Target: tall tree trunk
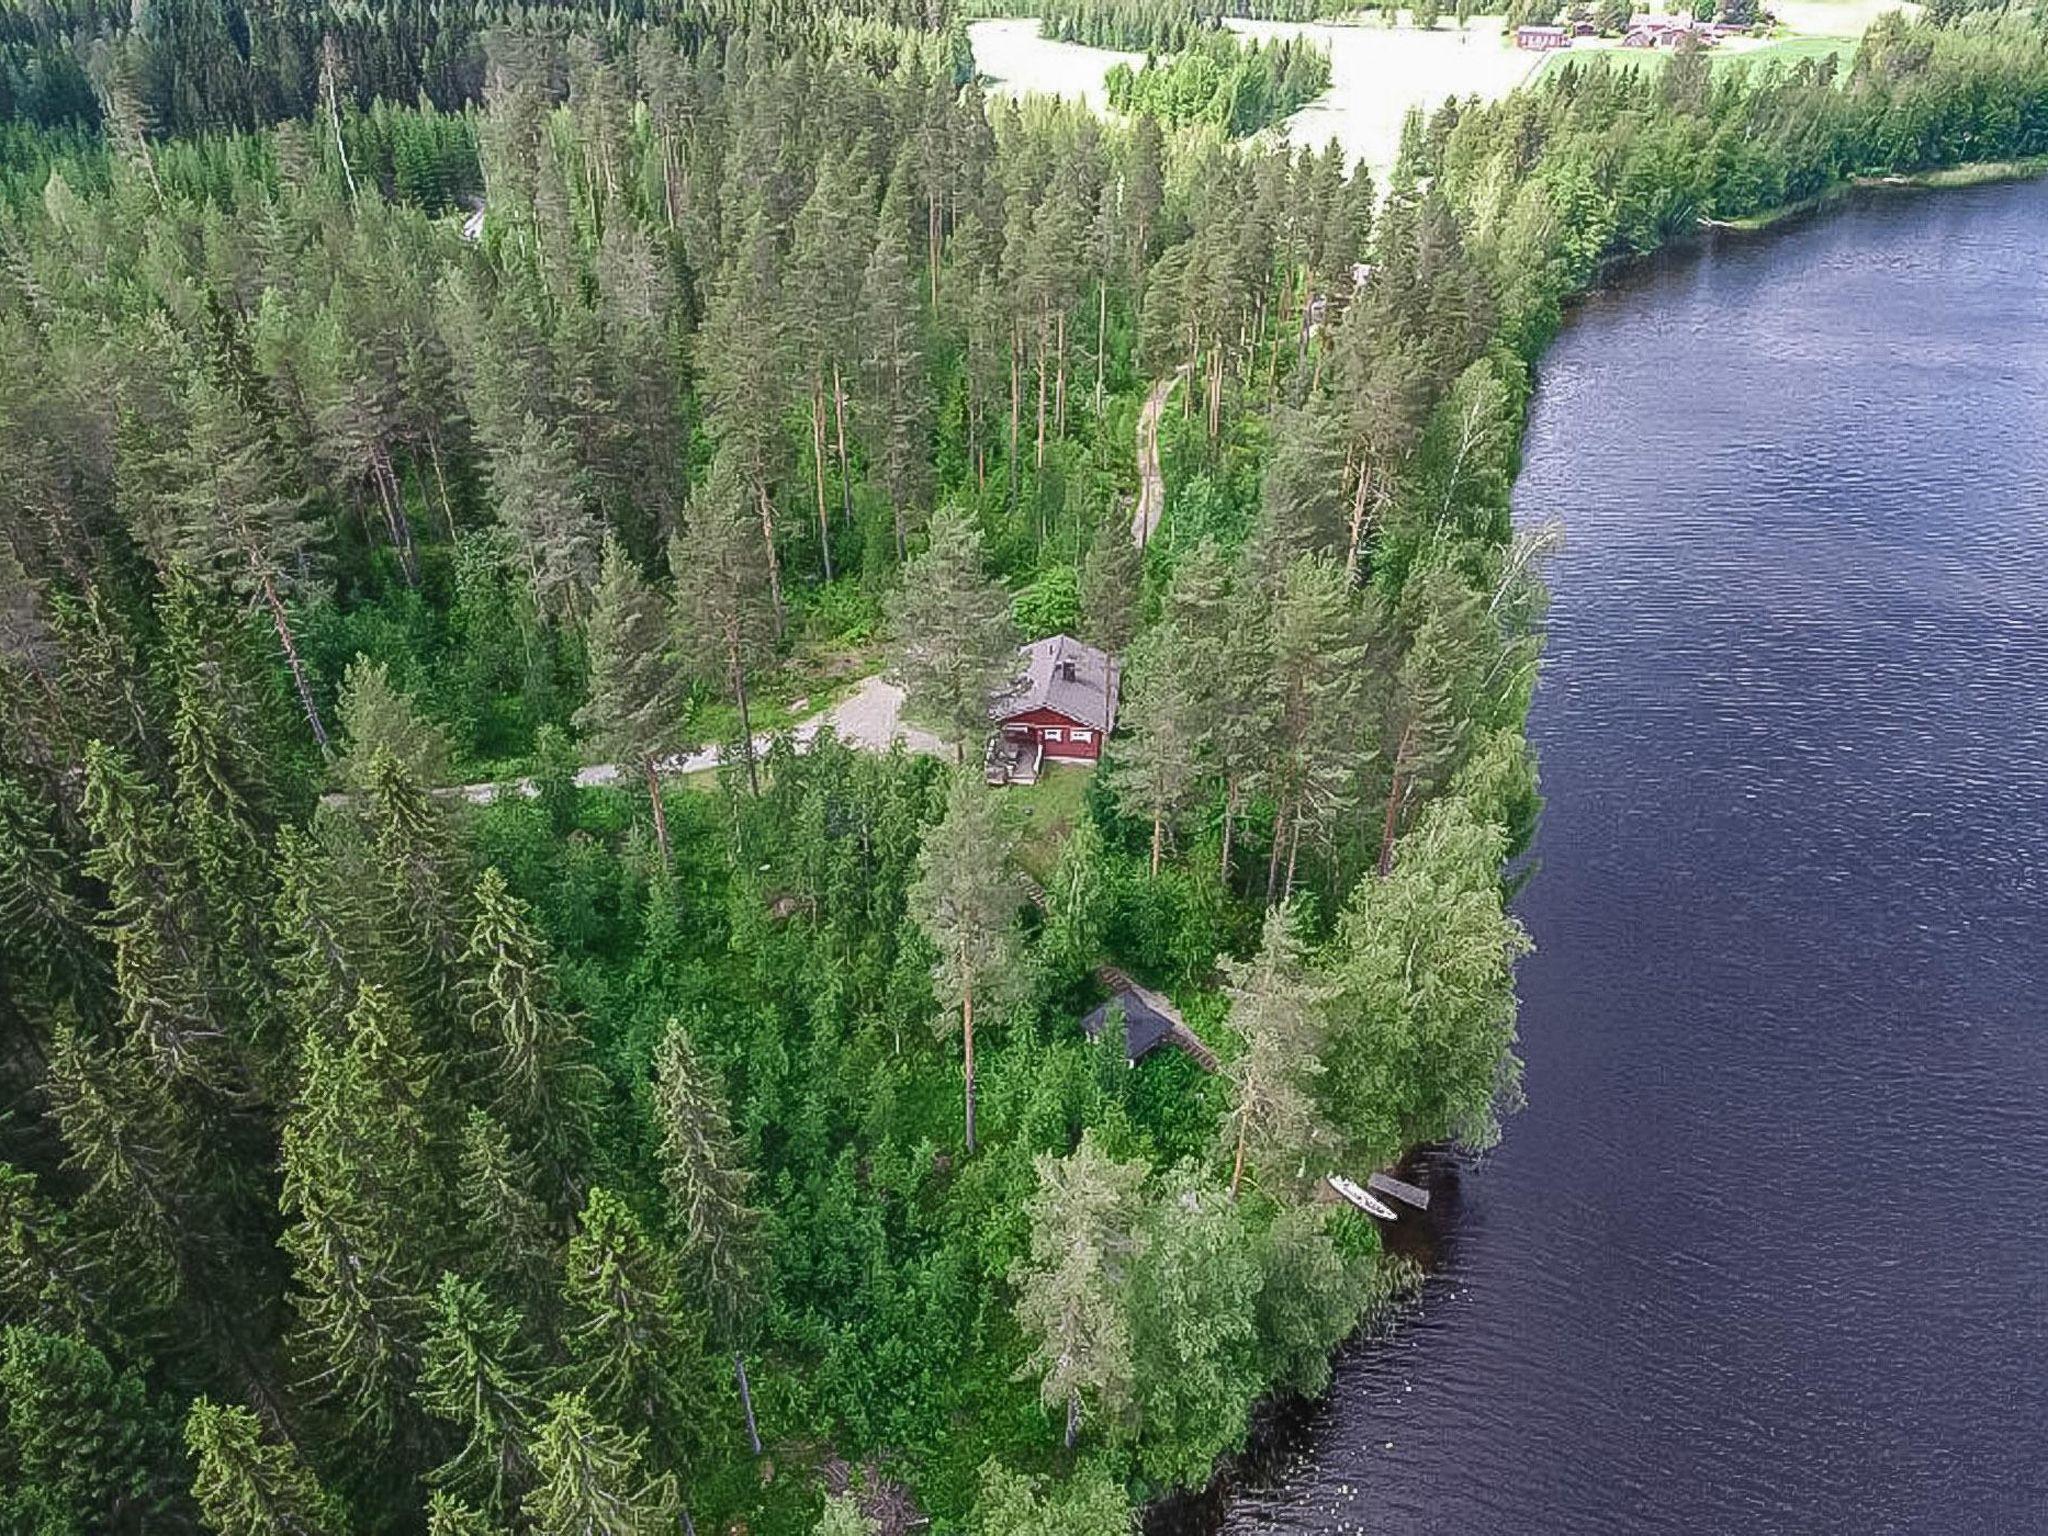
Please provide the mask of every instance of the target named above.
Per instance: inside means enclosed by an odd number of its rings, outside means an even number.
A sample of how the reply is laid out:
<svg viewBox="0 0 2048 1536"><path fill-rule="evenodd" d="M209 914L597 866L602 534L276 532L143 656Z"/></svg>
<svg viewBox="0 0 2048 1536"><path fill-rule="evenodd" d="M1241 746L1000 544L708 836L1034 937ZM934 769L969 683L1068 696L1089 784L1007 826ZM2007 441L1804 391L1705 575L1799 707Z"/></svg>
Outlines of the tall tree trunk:
<svg viewBox="0 0 2048 1536"><path fill-rule="evenodd" d="M1239 1196L1246 1159L1248 1125L1240 1104L1238 1115L1239 1120L1232 1175L1229 1190L1229 1197L1234 1203Z"/></svg>
<svg viewBox="0 0 2048 1536"><path fill-rule="evenodd" d="M1226 798L1221 843L1221 876L1226 889L1232 877L1232 859L1233 839L1240 787L1238 774L1232 773L1226 778Z"/></svg>
<svg viewBox="0 0 2048 1536"><path fill-rule="evenodd" d="M1019 495L1019 467L1018 463L1021 407L1021 335L1019 322L1013 317L1012 334L1010 350L1010 410L1008 478L1009 482L1009 507L1014 513Z"/></svg>
<svg viewBox="0 0 2048 1536"><path fill-rule="evenodd" d="M780 638L785 629L786 613L782 588L779 558L776 547L773 520L773 506L765 483L757 483L755 490L762 532L776 636Z"/></svg>
<svg viewBox="0 0 2048 1536"><path fill-rule="evenodd" d="M1056 361L1056 384L1054 410L1054 433L1057 440L1064 442L1066 431L1067 366L1067 317L1063 310L1057 318Z"/></svg>
<svg viewBox="0 0 2048 1536"><path fill-rule="evenodd" d="M854 515L851 493L851 477L846 424L845 396L840 365L835 358L833 365L833 384L836 433L836 448L839 467L843 518L850 529L853 523Z"/></svg>
<svg viewBox="0 0 2048 1536"><path fill-rule="evenodd" d="M1106 346L1106 278L1098 282L1098 334L1095 361L1095 374L1093 404L1094 412L1099 416L1103 407L1105 350Z"/></svg>
<svg viewBox="0 0 2048 1536"><path fill-rule="evenodd" d="M827 502L827 491L824 461L826 449L822 376L814 372L811 413L816 504L825 577L828 583L834 579Z"/></svg>
<svg viewBox="0 0 2048 1536"><path fill-rule="evenodd" d="M1405 793L1405 762L1409 749L1413 723L1411 722L1404 730L1396 751L1383 821L1382 836L1376 868L1379 876L1385 879L1390 873L1401 802Z"/></svg>
<svg viewBox="0 0 2048 1536"><path fill-rule="evenodd" d="M1163 812L1156 810L1153 818L1150 859L1150 878L1156 881L1160 870L1163 845Z"/></svg>
<svg viewBox="0 0 2048 1536"><path fill-rule="evenodd" d="M1355 583L1358 577L1362 549L1368 526L1368 510L1371 493L1372 469L1369 460L1360 466L1356 484L1350 521L1346 573L1348 579Z"/></svg>
<svg viewBox="0 0 2048 1536"><path fill-rule="evenodd" d="M751 1453L758 1459L763 1452L751 1398L750 1386L742 1354L736 1349L732 1355L736 1380L741 1400Z"/></svg>
<svg viewBox="0 0 2048 1536"><path fill-rule="evenodd" d="M742 749L751 794L758 797L759 787L750 719L749 703L744 665L740 656L736 638L728 640L728 659L741 726Z"/></svg>
<svg viewBox="0 0 2048 1536"><path fill-rule="evenodd" d="M295 688L317 745L324 754L330 746L329 737L316 704L285 610L273 579L267 573L259 576L260 590L293 679Z"/></svg>
<svg viewBox="0 0 2048 1536"><path fill-rule="evenodd" d="M644 770L657 841L664 871L672 868L672 852L667 828L659 775L654 758L650 754L643 762Z"/></svg>
<svg viewBox="0 0 2048 1536"><path fill-rule="evenodd" d="M963 1009L965 1150L970 1155L976 1151L976 1108L973 1007L973 983L970 975L963 986Z"/></svg>
<svg viewBox="0 0 2048 1536"><path fill-rule="evenodd" d="M1067 1405L1064 1441L1065 1449L1070 1452L1074 1449L1078 1436L1081 1419L1081 1406L1078 1392L1070 1391Z"/></svg>
<svg viewBox="0 0 2048 1536"><path fill-rule="evenodd" d="M1276 809L1265 886L1266 905L1272 906L1279 875L1280 859L1290 804L1284 794Z"/></svg>
<svg viewBox="0 0 2048 1536"><path fill-rule="evenodd" d="M1283 901L1291 898L1295 888L1297 863L1301 833L1301 818L1298 813L1294 819L1291 833L1285 885L1283 891Z"/></svg>
<svg viewBox="0 0 2048 1536"><path fill-rule="evenodd" d="M1047 432L1047 417L1049 328L1042 312L1040 322L1037 349L1037 389L1034 470L1042 473Z"/></svg>
<svg viewBox="0 0 2048 1536"><path fill-rule="evenodd" d="M444 514L444 521L450 544L454 542L456 533L453 515L437 433L429 431L427 437L430 458L434 471L440 504Z"/></svg>

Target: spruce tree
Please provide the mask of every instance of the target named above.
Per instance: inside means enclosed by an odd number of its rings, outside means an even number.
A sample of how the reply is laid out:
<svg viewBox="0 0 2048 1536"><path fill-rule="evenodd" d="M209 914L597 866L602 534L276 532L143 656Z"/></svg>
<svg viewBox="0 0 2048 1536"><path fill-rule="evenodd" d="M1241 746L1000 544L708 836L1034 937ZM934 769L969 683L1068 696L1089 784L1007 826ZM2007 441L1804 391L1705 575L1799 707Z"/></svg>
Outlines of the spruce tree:
<svg viewBox="0 0 2048 1536"><path fill-rule="evenodd" d="M456 1179L462 1242L467 1272L486 1277L500 1294L517 1303L529 1317L540 1320L559 1292L562 1252L551 1215L537 1194L538 1178L530 1157L515 1147L503 1125L483 1109L472 1107L464 1120Z"/></svg>
<svg viewBox="0 0 2048 1536"><path fill-rule="evenodd" d="M411 782L430 789L450 782L449 749L440 729L421 716L411 697L393 685L387 664L358 655L345 669L338 710L345 745L339 769L341 780L357 793L371 793L375 787L374 765L379 755L387 752L397 761Z"/></svg>
<svg viewBox="0 0 2048 1536"><path fill-rule="evenodd" d="M294 1349L312 1396L332 1404L373 1443L386 1443L397 1428L419 1367L428 1301L425 1269L443 1205L427 1120L433 1071L396 1002L379 988L365 985L348 1020L345 1047L315 1032L305 1039L299 1099L282 1132L282 1211L290 1222L280 1243L293 1262Z"/></svg>
<svg viewBox="0 0 2048 1536"><path fill-rule="evenodd" d="M481 1285L444 1272L437 1288L417 1399L427 1413L454 1426L463 1441L454 1455L429 1475L437 1488L474 1502L493 1514L504 1513L531 1483L534 1445L541 1413L540 1374L519 1312L493 1303Z"/></svg>
<svg viewBox="0 0 2048 1536"><path fill-rule="evenodd" d="M585 638L590 693L575 719L598 755L635 767L644 778L663 864L672 862L657 761L663 753L677 749L688 718L688 703L680 673L669 657L668 629L660 603L619 540L607 537L597 595Z"/></svg>
<svg viewBox="0 0 2048 1536"><path fill-rule="evenodd" d="M991 702L1013 684L1019 673L1017 638L1004 593L986 573L980 533L969 510L949 505L934 514L928 547L908 564L888 610L895 638L890 675L904 688L909 709L935 726L956 748L956 761L965 763L968 745L980 743L989 732Z"/></svg>
<svg viewBox="0 0 2048 1536"><path fill-rule="evenodd" d="M115 987L124 1027L166 1077L214 1089L225 1087L230 1073L223 1046L225 1032L211 1005L212 957L204 914L198 903L201 881L158 791L109 747L95 742L86 753L83 813L95 843L86 860L86 871L105 888L109 900L99 922L113 953Z"/></svg>
<svg viewBox="0 0 2048 1536"><path fill-rule="evenodd" d="M951 775L943 816L927 833L907 902L909 914L939 955L932 976L943 1010L942 1029L956 1017L964 1043L964 1146L969 1154L976 1150L975 1008L978 996L985 1007L1011 982L1019 956L1018 916L1024 897L1006 866L1017 839L995 794L983 782L980 774L960 767Z"/></svg>
<svg viewBox="0 0 2048 1536"><path fill-rule="evenodd" d="M479 1056L477 1077L493 1097L492 1112L539 1155L558 1189L566 1191L573 1185L590 1130L589 1120L599 1076L586 1060L587 1044L577 1022L554 1002L553 963L524 903L510 893L502 873L494 866L486 871L475 891L476 918L463 962L462 994L469 1030Z"/></svg>
<svg viewBox="0 0 2048 1536"><path fill-rule="evenodd" d="M607 1423L644 1432L658 1465L673 1466L682 1461L702 1395L689 1376L703 1357L702 1340L683 1307L677 1281L668 1258L621 1198L600 1187L590 1190L577 1232L567 1249L564 1334L569 1360L564 1379Z"/></svg>
<svg viewBox="0 0 2048 1536"><path fill-rule="evenodd" d="M338 1503L324 1490L291 1442L267 1439L255 1414L240 1406L223 1406L203 1397L194 1403L185 1422L185 1440L197 1466L192 1490L207 1529L215 1536L344 1536L349 1526Z"/></svg>
<svg viewBox="0 0 2048 1536"><path fill-rule="evenodd" d="M659 1158L670 1217L681 1235L684 1259L708 1305L714 1341L731 1353L750 1445L756 1457L761 1451L743 1350L752 1329L761 1289L760 1213L748 1202L752 1177L731 1129L724 1093L696 1054L681 1024L671 1020L655 1054L653 1099L660 1140Z"/></svg>
<svg viewBox="0 0 2048 1536"><path fill-rule="evenodd" d="M0 1333L0 1470L0 1528L57 1533L141 1533L189 1519L180 1491L167 1485L166 1469L175 1461L175 1425L152 1400L139 1370L116 1368L99 1349L77 1336L15 1325Z"/></svg>
<svg viewBox="0 0 2048 1536"><path fill-rule="evenodd" d="M630 1435L602 1421L580 1394L566 1393L553 1398L535 1446L536 1481L522 1503L522 1513L534 1536L670 1536L676 1529L680 1504L673 1476L650 1477L641 1466L642 1436Z"/></svg>

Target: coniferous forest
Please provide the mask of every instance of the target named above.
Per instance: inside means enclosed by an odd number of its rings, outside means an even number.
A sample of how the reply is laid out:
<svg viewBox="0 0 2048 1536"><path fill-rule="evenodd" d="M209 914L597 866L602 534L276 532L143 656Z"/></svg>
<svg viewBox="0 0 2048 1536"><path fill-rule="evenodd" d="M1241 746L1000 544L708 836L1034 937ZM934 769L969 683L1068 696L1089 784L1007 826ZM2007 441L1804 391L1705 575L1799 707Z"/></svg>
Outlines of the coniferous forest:
<svg viewBox="0 0 2048 1536"><path fill-rule="evenodd" d="M0 1498L7 1532L570 1533L947 1531L1107 1536L1152 1496L1204 1483L1266 1399L1323 1388L1331 1350L1402 1288L1369 1220L1319 1194L1431 1142L1486 1147L1518 1099L1513 964L1527 942L1506 907L1539 806L1523 721L1541 649L1543 529L1512 530L1507 504L1532 369L1570 297L1615 260L1867 174L2048 153L2048 29L2017 10L1875 26L1850 70L1561 69L1535 90L1415 116L1387 186L1328 152L982 96L954 16L890 7L100 7L0 8ZM1099 770L996 791L980 771L987 714L1024 641L1064 631L1125 658L1119 723ZM948 750L924 757L784 729L878 669ZM1171 997L1213 1056L1165 1047L1129 1064L1117 1012L1083 1034L1110 967ZM1141 405L1156 403L1165 519L1134 543ZM718 766L670 773L672 755L711 744Z"/></svg>

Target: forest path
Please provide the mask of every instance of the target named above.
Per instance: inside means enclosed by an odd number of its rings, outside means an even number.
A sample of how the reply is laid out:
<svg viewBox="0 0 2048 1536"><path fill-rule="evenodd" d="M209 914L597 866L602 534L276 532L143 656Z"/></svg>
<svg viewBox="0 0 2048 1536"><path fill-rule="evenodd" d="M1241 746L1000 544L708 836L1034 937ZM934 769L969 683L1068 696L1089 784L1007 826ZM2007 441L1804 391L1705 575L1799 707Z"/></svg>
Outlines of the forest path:
<svg viewBox="0 0 2048 1536"><path fill-rule="evenodd" d="M842 741L861 750L886 754L898 740L913 754L950 758L952 750L933 733L908 723L902 716L903 690L877 673L861 680L846 698L798 723L786 732L801 751L828 725ZM484 806L510 794L531 798L539 792L531 776L450 786L434 793ZM724 748L714 745L658 759L657 769L665 779L718 768ZM581 767L574 780L579 788L609 787L638 777L640 769L630 764L602 763ZM762 732L753 737L756 755L766 752L779 732ZM346 792L323 797L329 803L346 803Z"/></svg>
<svg viewBox="0 0 2048 1536"><path fill-rule="evenodd" d="M1142 407L1136 429L1137 453L1140 487L1132 525L1132 540L1141 550L1146 546L1163 512L1165 491L1158 450L1158 427L1168 396L1188 372L1185 365L1153 386Z"/></svg>

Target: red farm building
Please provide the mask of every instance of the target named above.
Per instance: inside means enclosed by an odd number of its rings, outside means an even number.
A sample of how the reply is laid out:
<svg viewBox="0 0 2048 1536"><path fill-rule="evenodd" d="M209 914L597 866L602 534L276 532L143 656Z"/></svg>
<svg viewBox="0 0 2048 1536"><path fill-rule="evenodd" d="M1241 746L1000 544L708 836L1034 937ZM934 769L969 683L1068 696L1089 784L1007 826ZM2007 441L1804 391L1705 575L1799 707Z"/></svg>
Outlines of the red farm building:
<svg viewBox="0 0 2048 1536"><path fill-rule="evenodd" d="M1121 666L1103 651L1061 634L1026 646L1020 652L1024 665L1018 684L991 708L995 728L986 758L989 783L1033 783L1045 761L1093 763L1100 758L1103 740L1115 726Z"/></svg>

